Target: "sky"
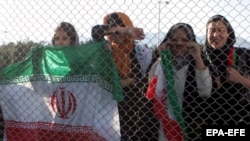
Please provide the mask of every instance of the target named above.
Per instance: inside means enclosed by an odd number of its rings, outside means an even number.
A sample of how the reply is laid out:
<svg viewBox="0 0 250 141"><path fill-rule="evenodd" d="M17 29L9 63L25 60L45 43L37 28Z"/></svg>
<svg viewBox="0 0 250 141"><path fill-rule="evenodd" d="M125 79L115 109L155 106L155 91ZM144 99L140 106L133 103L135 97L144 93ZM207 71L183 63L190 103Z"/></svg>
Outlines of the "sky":
<svg viewBox="0 0 250 141"><path fill-rule="evenodd" d="M10 42L25 41L29 40L37 42L44 41L50 43L54 30L59 23L63 21L69 22L74 25L80 37L80 40L83 41L91 39L91 28L97 24L102 24L104 15L112 12L117 11L126 13L133 20L134 26L143 28L147 38L140 42L143 42L149 44L157 44L161 41L165 34L172 25L179 22L189 23L193 27L194 31L197 36L205 36L205 26L208 18L216 14L220 14L226 17L231 23L235 31L237 37L241 37L250 43L250 0L170 0L167 1L163 0L87 0L21 0L0 0L0 44L6 44ZM151 32L153 35L148 36Z"/></svg>

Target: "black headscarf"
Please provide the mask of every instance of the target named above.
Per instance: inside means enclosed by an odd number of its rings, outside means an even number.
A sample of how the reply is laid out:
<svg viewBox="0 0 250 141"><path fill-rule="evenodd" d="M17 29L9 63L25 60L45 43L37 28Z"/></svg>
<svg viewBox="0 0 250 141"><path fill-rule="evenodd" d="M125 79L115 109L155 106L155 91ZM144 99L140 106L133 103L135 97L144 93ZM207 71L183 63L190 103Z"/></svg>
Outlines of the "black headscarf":
<svg viewBox="0 0 250 141"><path fill-rule="evenodd" d="M175 24L171 27L163 40L160 44L160 45L167 41L168 40L172 38L173 34L176 30L177 29L183 29L187 32L188 38L191 42L192 41L196 42L196 38L192 28L189 24L185 23L179 23Z"/></svg>
<svg viewBox="0 0 250 141"><path fill-rule="evenodd" d="M160 45L161 45L165 42L167 42L167 40L171 40L172 39L174 34L177 29L182 29L186 32L188 40L191 41L196 42L196 38L192 28L189 24L185 23L179 23L175 24L171 27L163 40ZM188 54L184 56L177 56L173 57L172 62L176 70L182 69L181 68L189 63L191 62L189 61L193 60L193 58L190 54Z"/></svg>
<svg viewBox="0 0 250 141"><path fill-rule="evenodd" d="M206 37L206 41L205 43L207 52L211 60L214 67L217 67L217 71L221 72L225 72L228 59L228 55L230 47L233 47L234 43L235 45L236 40L234 31L231 25L226 18L220 15L214 15L216 16L212 16L208 21L206 25L206 35L208 34L208 24L210 24L212 22L216 22L221 21L226 25L227 29L229 35L226 43L222 48L218 49L213 48L209 45L207 37Z"/></svg>

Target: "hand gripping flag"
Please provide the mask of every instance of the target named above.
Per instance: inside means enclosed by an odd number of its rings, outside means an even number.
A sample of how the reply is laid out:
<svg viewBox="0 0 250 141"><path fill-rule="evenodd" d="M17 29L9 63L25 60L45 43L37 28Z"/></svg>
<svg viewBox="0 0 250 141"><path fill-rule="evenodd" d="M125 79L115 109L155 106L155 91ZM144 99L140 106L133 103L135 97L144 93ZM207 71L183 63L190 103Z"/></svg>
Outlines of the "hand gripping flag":
<svg viewBox="0 0 250 141"><path fill-rule="evenodd" d="M165 138L169 141L185 141L185 126L184 121L182 115L180 104L179 104L174 85L173 72L173 68L171 62L171 55L169 51L170 50L166 50L161 53L161 62L157 67L152 78L151 79L146 95L148 99L152 99L154 105L153 109L156 117L160 120L162 128Z"/></svg>
<svg viewBox="0 0 250 141"><path fill-rule="evenodd" d="M79 46L65 47L36 47L31 50L25 60L11 65L0 71L0 103L3 110L5 133L4 139L10 141L25 141L29 140L38 141L56 141L60 140L67 141L116 141L120 140L120 129L117 102L122 99L122 89L120 86L120 79L110 53L104 46L104 42L90 43Z"/></svg>

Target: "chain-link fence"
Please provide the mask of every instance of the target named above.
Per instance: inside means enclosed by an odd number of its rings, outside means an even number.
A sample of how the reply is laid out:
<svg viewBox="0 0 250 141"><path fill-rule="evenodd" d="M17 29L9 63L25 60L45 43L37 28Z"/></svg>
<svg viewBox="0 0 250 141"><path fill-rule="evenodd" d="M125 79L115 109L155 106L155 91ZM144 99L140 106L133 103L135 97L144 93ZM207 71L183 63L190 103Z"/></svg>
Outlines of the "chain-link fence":
<svg viewBox="0 0 250 141"><path fill-rule="evenodd" d="M1 105L3 113L1 117L1 138L5 135L10 140L120 140L121 136L126 140L158 140L158 136L164 136L170 139L183 134L186 140L200 140L202 125L207 124L227 124L231 125L245 123L250 124L248 103L250 99L249 86L238 83L225 81L224 88L216 91L217 83L213 83L212 97L206 98L199 96L184 96L183 111L179 111L172 107L165 108L173 108L173 112L176 117L169 117L168 121L162 122L167 118L160 119L163 115L155 114L157 108L162 108L151 99L147 99L145 95L150 86L149 78L143 74L151 69L140 70L132 64L128 64L135 68L130 75L137 79L138 84L128 87L120 86L120 79L133 84L134 79L127 79L126 73L122 76L124 64L134 59L129 60L121 54L115 56L107 50L92 48L106 45L92 42L91 29L98 24L103 24L105 15L114 12L124 12L132 20L134 27L142 28L145 34L145 39L136 41L141 45L147 44L148 53L152 53L153 60L155 51L166 35L172 25L179 23L187 23L192 26L197 41L201 46L205 47L207 24L210 17L219 14L224 16L230 23L235 33L235 54L240 54L236 57L236 69L247 78L250 78L250 64L248 55L250 47L250 0L235 0L231 1L219 0L194 0L190 1L140 0L136 1L130 0L123 1L111 0L107 1L95 0L90 1L74 0L21 1L13 0L0 0L0 7L0 51L0 61L1 75ZM71 50L60 47L53 49L52 39L56 28L61 22L67 22L72 24L78 34L80 46L92 47L91 49L81 48L75 48ZM220 67L211 67L212 82L217 82L218 77L226 74L219 73ZM144 53L139 46L132 51L132 58L138 58L136 52ZM183 118L183 123L178 119L176 123L168 122L176 118L178 112ZM190 87L182 93L188 94L198 89ZM209 57L207 53L205 58L221 60L215 54ZM187 84L179 80L184 89ZM109 55L113 57L114 62L109 59ZM170 90L163 90L164 95ZM124 95L122 101L119 93ZM230 96L237 93L241 96ZM237 51L239 47L245 50ZM110 98L111 93L114 99ZM178 123L181 129L177 128ZM95 53L99 51L105 53ZM119 80L116 76L120 75ZM69 84L72 88L68 89ZM176 129L177 131L169 132Z"/></svg>

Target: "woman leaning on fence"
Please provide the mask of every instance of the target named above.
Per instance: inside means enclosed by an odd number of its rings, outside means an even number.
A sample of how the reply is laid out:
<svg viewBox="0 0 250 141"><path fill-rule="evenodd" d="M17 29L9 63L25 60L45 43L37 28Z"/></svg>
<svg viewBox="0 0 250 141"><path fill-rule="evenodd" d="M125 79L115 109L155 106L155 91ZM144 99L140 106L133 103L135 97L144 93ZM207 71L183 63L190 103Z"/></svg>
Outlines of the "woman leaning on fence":
<svg viewBox="0 0 250 141"><path fill-rule="evenodd" d="M94 41L98 41L105 40L105 35L111 44L112 57L117 67L121 80L121 84L123 88L124 95L124 99L119 104L119 112L121 131L121 140L124 141L150 140L151 141L157 140L158 135L157 134L157 121L153 114L152 109L152 105L151 101L147 100L145 96L146 89L148 84L147 75L148 67L152 59L152 53L145 45L137 43L135 40L140 40L144 39L143 29L134 27L132 22L130 18L125 14L120 12L116 12L108 14L104 18L104 25L95 25L92 29L92 37Z"/></svg>
<svg viewBox="0 0 250 141"><path fill-rule="evenodd" d="M250 71L250 50L234 46L236 39L234 31L228 20L223 16L219 15L215 15L208 20L206 27L206 49L208 57L211 61L213 69L215 67L216 72L214 76L214 88L212 93L212 97L207 101L209 105L208 109L206 109L207 113L207 124L228 125L250 124L250 117L249 113L250 109L250 89L249 85Z"/></svg>

